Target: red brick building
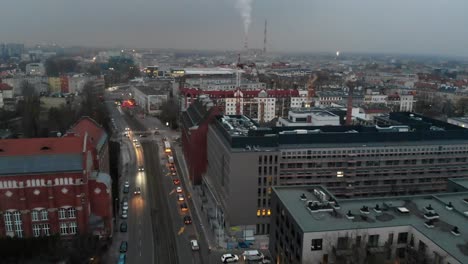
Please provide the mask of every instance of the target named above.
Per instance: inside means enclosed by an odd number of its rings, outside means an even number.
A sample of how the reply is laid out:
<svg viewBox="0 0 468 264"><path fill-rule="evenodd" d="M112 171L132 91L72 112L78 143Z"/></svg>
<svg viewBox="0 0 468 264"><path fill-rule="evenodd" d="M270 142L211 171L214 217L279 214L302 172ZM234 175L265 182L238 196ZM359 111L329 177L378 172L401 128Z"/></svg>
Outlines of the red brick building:
<svg viewBox="0 0 468 264"><path fill-rule="evenodd" d="M220 108L214 105L212 101L207 97L202 96L194 101L182 115L182 145L185 159L186 159L189 172L189 176L193 184L200 184L202 179L202 174L206 171L207 163L207 152L206 148L207 144L207 140L208 126L211 121L216 115L220 114Z"/></svg>
<svg viewBox="0 0 468 264"><path fill-rule="evenodd" d="M89 118L82 118L72 129L73 131L60 138L48 138L14 139L0 140L0 237L9 236L23 237L40 236L45 236L58 233L65 238L75 234L90 233L104 237L112 236L112 202L111 179L107 172L100 170L100 166L108 166L108 162L104 161L97 153L104 157L108 155L101 152L107 149L107 134ZM96 147L101 145L100 152ZM100 129L100 133L93 134ZM99 140L94 137L100 135ZM86 133L86 127L90 132Z"/></svg>

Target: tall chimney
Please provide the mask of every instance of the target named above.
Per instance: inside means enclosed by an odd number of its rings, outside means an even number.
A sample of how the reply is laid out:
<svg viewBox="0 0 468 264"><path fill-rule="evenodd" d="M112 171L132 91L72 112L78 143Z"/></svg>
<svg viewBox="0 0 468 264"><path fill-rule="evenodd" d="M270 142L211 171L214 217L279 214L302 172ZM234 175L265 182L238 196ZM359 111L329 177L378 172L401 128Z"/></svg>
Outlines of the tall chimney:
<svg viewBox="0 0 468 264"><path fill-rule="evenodd" d="M267 50L267 20L265 20L264 36L264 42L263 53L265 54Z"/></svg>

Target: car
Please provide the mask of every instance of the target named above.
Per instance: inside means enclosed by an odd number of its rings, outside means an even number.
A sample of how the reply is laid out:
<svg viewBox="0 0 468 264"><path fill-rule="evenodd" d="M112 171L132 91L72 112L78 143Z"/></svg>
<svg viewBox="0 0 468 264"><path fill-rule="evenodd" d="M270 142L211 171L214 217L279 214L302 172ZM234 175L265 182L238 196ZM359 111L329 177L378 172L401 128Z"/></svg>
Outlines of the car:
<svg viewBox="0 0 468 264"><path fill-rule="evenodd" d="M175 185L179 185L180 184L180 180L176 178L174 180L173 178L173 182Z"/></svg>
<svg viewBox="0 0 468 264"><path fill-rule="evenodd" d="M128 181L125 181L124 183L124 187L130 188L128 187L130 186Z"/></svg>
<svg viewBox="0 0 468 264"><path fill-rule="evenodd" d="M138 171L144 171L144 167L143 166L139 166Z"/></svg>
<svg viewBox="0 0 468 264"><path fill-rule="evenodd" d="M121 217L123 219L127 219L128 217L128 211L126 210L122 210Z"/></svg>
<svg viewBox="0 0 468 264"><path fill-rule="evenodd" d="M138 142L138 141L135 137L133 140L134 143Z"/></svg>
<svg viewBox="0 0 468 264"><path fill-rule="evenodd" d="M184 201L185 199L183 195L182 194L178 194L178 201Z"/></svg>
<svg viewBox="0 0 468 264"><path fill-rule="evenodd" d="M122 253L119 255L118 264L125 264L126 262L126 254L124 253Z"/></svg>
<svg viewBox="0 0 468 264"><path fill-rule="evenodd" d="M177 188L176 186L176 192L178 193L182 193L182 187L178 186Z"/></svg>
<svg viewBox="0 0 468 264"><path fill-rule="evenodd" d="M181 203L183 204L180 204L181 211L186 212L184 211L188 211L188 207L186 203Z"/></svg>
<svg viewBox="0 0 468 264"><path fill-rule="evenodd" d="M129 187L124 186L123 191L123 193L127 194L128 192L129 194Z"/></svg>
<svg viewBox="0 0 468 264"><path fill-rule="evenodd" d="M146 138L148 136L145 134L141 134L140 137L142 138Z"/></svg>
<svg viewBox="0 0 468 264"><path fill-rule="evenodd" d="M127 127L126 126L125 131L129 131L130 129L131 128Z"/></svg>
<svg viewBox="0 0 468 264"><path fill-rule="evenodd" d="M141 188L140 187L136 187L136 188L134 192L135 195L140 195L141 193Z"/></svg>
<svg viewBox="0 0 468 264"><path fill-rule="evenodd" d="M126 222L122 222L120 225L120 232L127 232L127 223Z"/></svg>
<svg viewBox="0 0 468 264"><path fill-rule="evenodd" d="M138 147L142 147L141 146L139 142L136 142L135 145L135 147L140 148Z"/></svg>
<svg viewBox="0 0 468 264"><path fill-rule="evenodd" d="M122 201L122 209L124 210L128 210L129 206L128 207L128 202L124 201L123 203Z"/></svg>
<svg viewBox="0 0 468 264"><path fill-rule="evenodd" d="M128 252L127 251L128 245L127 241L122 241L120 245L119 251L122 253Z"/></svg>
<svg viewBox="0 0 468 264"><path fill-rule="evenodd" d="M197 240L191 240L190 242L192 250L195 251L199 250L199 245Z"/></svg>
<svg viewBox="0 0 468 264"><path fill-rule="evenodd" d="M264 255L260 252L257 250L246 250L248 251L244 251L242 255L243 255L244 260L255 261L260 261L264 259Z"/></svg>
<svg viewBox="0 0 468 264"><path fill-rule="evenodd" d="M184 224L188 224L187 225L192 223L192 221L191 216L187 215L185 217L184 215L183 221L184 219Z"/></svg>
<svg viewBox="0 0 468 264"><path fill-rule="evenodd" d="M221 262L224 263L237 262L239 259L238 255L233 254L229 253L225 254L224 253L221 257Z"/></svg>

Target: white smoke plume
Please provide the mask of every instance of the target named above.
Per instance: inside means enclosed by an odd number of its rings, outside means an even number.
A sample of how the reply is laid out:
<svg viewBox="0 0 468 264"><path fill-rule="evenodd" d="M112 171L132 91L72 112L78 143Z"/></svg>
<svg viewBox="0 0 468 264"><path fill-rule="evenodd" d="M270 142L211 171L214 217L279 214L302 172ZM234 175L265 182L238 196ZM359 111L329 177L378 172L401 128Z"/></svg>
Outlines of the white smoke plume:
<svg viewBox="0 0 468 264"><path fill-rule="evenodd" d="M253 0L236 0L236 7L240 12L243 21L244 27L244 33L246 37L248 35L249 27L251 23L251 19L252 5Z"/></svg>

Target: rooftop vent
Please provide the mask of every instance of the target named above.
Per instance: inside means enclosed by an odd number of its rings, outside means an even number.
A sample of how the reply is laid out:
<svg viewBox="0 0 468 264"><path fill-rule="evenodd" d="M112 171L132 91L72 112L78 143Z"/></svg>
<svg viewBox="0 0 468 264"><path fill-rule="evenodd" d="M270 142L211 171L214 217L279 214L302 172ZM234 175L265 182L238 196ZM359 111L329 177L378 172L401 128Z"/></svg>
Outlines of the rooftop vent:
<svg viewBox="0 0 468 264"><path fill-rule="evenodd" d="M303 192L300 197L301 202L302 201L304 201L308 198L307 197Z"/></svg>
<svg viewBox="0 0 468 264"><path fill-rule="evenodd" d="M352 214L350 210L349 210L346 215L346 216L349 220L353 220L354 219L354 215Z"/></svg>
<svg viewBox="0 0 468 264"><path fill-rule="evenodd" d="M435 213L435 211L433 207L432 208L431 204L430 204L424 208L426 212Z"/></svg>
<svg viewBox="0 0 468 264"><path fill-rule="evenodd" d="M424 223L424 225L428 228L434 228L434 220L432 219L429 220Z"/></svg>
<svg viewBox="0 0 468 264"><path fill-rule="evenodd" d="M449 210L453 210L454 207L453 206L451 202L450 202L446 205L446 209Z"/></svg>
<svg viewBox="0 0 468 264"><path fill-rule="evenodd" d="M424 218L431 220L432 219L437 219L439 218L439 214L436 213L431 211L432 212L428 212L424 214Z"/></svg>
<svg viewBox="0 0 468 264"><path fill-rule="evenodd" d="M410 211L405 207L397 207L397 211L400 213L405 214L409 214Z"/></svg>
<svg viewBox="0 0 468 264"><path fill-rule="evenodd" d="M362 206L360 210L361 213L364 214L369 214L370 212L368 207L366 206Z"/></svg>
<svg viewBox="0 0 468 264"><path fill-rule="evenodd" d="M452 234L456 236L460 236L461 233L460 232L457 226L454 226L452 230L451 231Z"/></svg>
<svg viewBox="0 0 468 264"><path fill-rule="evenodd" d="M375 207L374 206L374 211L377 213L381 213L382 211L379 205L377 203Z"/></svg>
<svg viewBox="0 0 468 264"><path fill-rule="evenodd" d="M40 150L50 150L51 148L47 146L43 146Z"/></svg>

